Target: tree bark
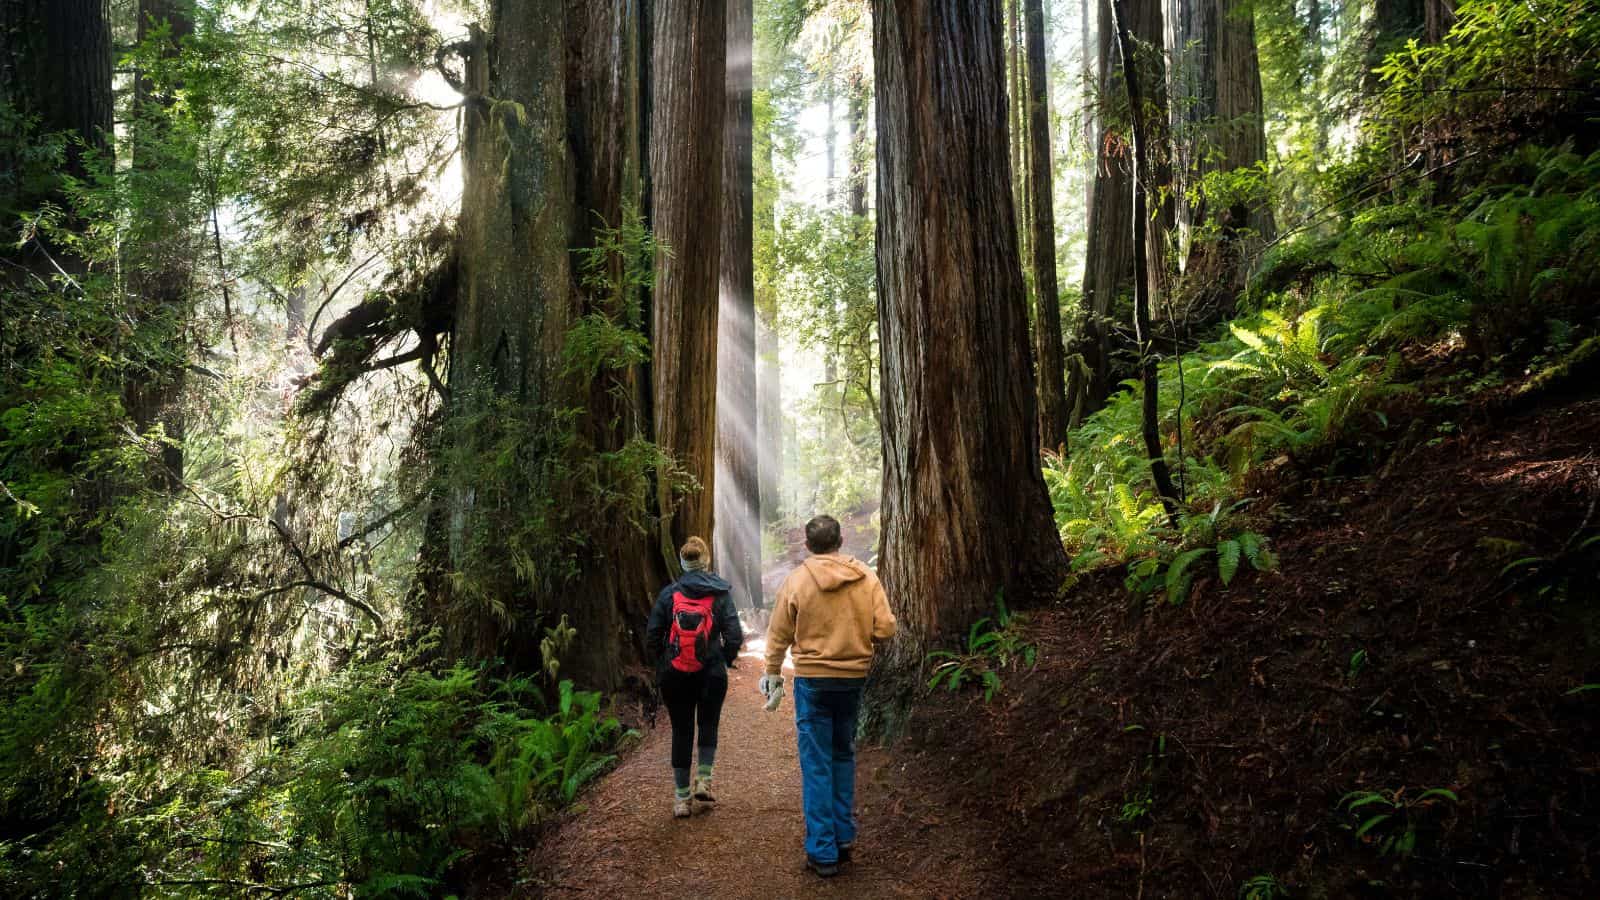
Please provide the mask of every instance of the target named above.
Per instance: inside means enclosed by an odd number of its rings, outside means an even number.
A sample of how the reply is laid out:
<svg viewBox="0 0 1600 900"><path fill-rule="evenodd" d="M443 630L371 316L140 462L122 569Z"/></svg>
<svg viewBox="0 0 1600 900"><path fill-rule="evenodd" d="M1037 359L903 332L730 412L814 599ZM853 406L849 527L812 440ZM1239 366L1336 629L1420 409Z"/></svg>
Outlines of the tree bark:
<svg viewBox="0 0 1600 900"><path fill-rule="evenodd" d="M1113 63L1116 38L1108 0L1101 0L1098 19L1098 72L1102 111L1096 150L1095 182L1088 220L1088 241L1082 296L1083 330L1074 347L1080 363L1074 366L1069 378L1070 426L1075 427L1104 405L1116 378L1111 369L1111 317L1117 296L1131 283L1134 264L1132 236L1121 224L1131 220L1132 177L1131 143L1126 112L1119 115L1109 107L1110 99L1122 94L1123 68ZM1164 27L1160 0L1136 0L1125 7L1130 37L1145 49L1162 47ZM1163 67L1157 53L1139 51L1134 58L1147 83L1159 86L1154 95L1144 97L1151 120L1166 117ZM1163 246L1171 225L1165 208L1159 216L1147 220L1147 243ZM1152 262L1146 261L1147 274Z"/></svg>
<svg viewBox="0 0 1600 900"><path fill-rule="evenodd" d="M691 535L713 539L715 482L716 392L722 192L717 189L722 177L725 102L726 0L652 0L649 131L651 216L655 237L668 248L658 261L653 297L652 364L653 409L656 441L699 486L682 497L671 496L667 480L661 480L657 499L664 516L663 551L674 560L676 547Z"/></svg>
<svg viewBox="0 0 1600 900"><path fill-rule="evenodd" d="M125 261L138 321L161 331L161 339L150 343L163 349L184 348L188 293L195 252L191 197L194 167L192 147L176 145L165 117L174 100L170 92L161 94L143 73L135 81L134 121L131 125L133 172L149 200L134 212L141 216ZM137 430L143 434L159 423L171 443L161 446L160 464L151 480L155 488L175 493L182 485L184 421L181 407L186 349L180 349L180 359L154 362L124 387L124 402ZM137 34L140 45L152 39L158 28L166 27L168 38L160 50L165 59L178 55L180 42L194 33L194 0L139 0Z"/></svg>
<svg viewBox="0 0 1600 900"><path fill-rule="evenodd" d="M639 211L642 187L639 34L643 26L639 5L628 0L566 0L568 133L574 167L575 210L574 232L566 245L578 251L597 246L597 227L617 227ZM664 558L641 525L648 508L590 523L592 554L584 560L570 611L579 635L566 670L582 683L608 688L620 682L619 661L641 658L645 621L659 587L669 578ZM569 385L586 410L578 425L578 452L592 456L619 453L631 442L651 439L642 366L608 370L592 383ZM578 315L603 315L637 329L643 330L642 295L633 289L598 294L575 283L570 291ZM622 259L611 259L607 273L615 285L622 282Z"/></svg>
<svg viewBox="0 0 1600 900"><path fill-rule="evenodd" d="M717 375L717 473L715 563L734 588L736 602L758 608L764 606L760 576L760 503L758 474L756 349L753 259L753 108L752 104L753 0L727 0L727 55L720 296L719 323L719 369Z"/></svg>
<svg viewBox="0 0 1600 900"><path fill-rule="evenodd" d="M1041 448L1053 450L1061 448L1066 440L1067 409L1057 273L1053 193L1053 160L1051 148L1042 0L1026 0L1028 83L1031 89L1029 101L1029 185L1032 191L1031 244L1035 305L1035 351L1038 364L1038 434Z"/></svg>
<svg viewBox="0 0 1600 900"><path fill-rule="evenodd" d="M113 50L104 0L3 0L0 4L0 103L21 118L37 119L37 135L64 133L68 138L63 164L44 178L22 177L20 147L4 147L0 180L0 243L4 253L40 273L54 273L54 268L43 254L54 250L44 245L15 250L17 214L34 212L45 203L65 204L60 192L66 177L84 179L89 173L89 155L110 153L113 122L112 66ZM78 271L76 262L63 258L55 260L70 271Z"/></svg>
<svg viewBox="0 0 1600 900"><path fill-rule="evenodd" d="M476 29L466 67L467 105L462 142L463 189L459 225L459 288L451 340L450 390L453 445L447 457L448 565L454 576L432 593L435 614L455 655L496 656L513 631L522 629L520 664L537 642L541 608L563 586L547 567L550 541L543 534L525 535L531 502L546 504L551 487L539 475L560 461L560 450L540 445L560 402L558 363L567 329L571 271L566 247L574 228L572 164L566 145L564 13L561 0L500 4L488 35ZM496 447L509 444L517 448L514 462L495 466Z"/></svg>
<svg viewBox="0 0 1600 900"><path fill-rule="evenodd" d="M1206 174L1256 167L1266 159L1262 91L1252 9L1244 0L1194 0L1188 71L1192 73L1191 122L1193 144L1187 155L1191 162L1187 181L1199 186ZM1203 194L1191 211L1192 228L1203 229L1191 242L1175 328L1187 330L1206 327L1232 315L1245 285L1250 259L1274 229L1270 203L1235 202L1224 207L1208 201Z"/></svg>
<svg viewBox="0 0 1600 900"><path fill-rule="evenodd" d="M892 731L927 651L990 612L1002 591L1011 604L1055 595L1068 568L1042 479L1032 425L1036 414L1024 288L1018 252L1007 149L1005 59L1000 0L879 0L873 5L877 105L877 267L883 421L883 524L880 574L902 625L873 690L879 728Z"/></svg>
<svg viewBox="0 0 1600 900"><path fill-rule="evenodd" d="M1158 495L1173 526L1178 527L1178 499L1164 455L1158 428L1158 399L1157 356L1153 347L1151 323L1151 280L1145 257L1147 252L1145 223L1148 215L1146 197L1150 189L1150 166L1146 149L1147 125L1137 61L1124 10L1124 0L1111 0L1130 109L1132 148L1135 166L1130 227L1134 249L1134 314L1135 338L1138 343L1143 397L1141 433L1145 445Z"/></svg>
<svg viewBox="0 0 1600 900"><path fill-rule="evenodd" d="M529 0L499 5L489 34L474 28L467 57L457 277L442 474L445 496L429 516L424 572L425 620L440 624L452 655L503 658L524 671L546 662L540 638L564 614L577 637L560 659L560 677L607 691L621 684L626 660L638 660L644 617L667 571L646 525L647 475L627 460L629 445L649 436L643 372L617 360L590 370L575 369L567 352L573 326L583 320L643 331L641 299L622 277L624 260L607 255L598 273L583 271L584 254L636 209L640 194L638 34L643 25L634 3L578 0ZM603 274L601 286L582 276Z"/></svg>
<svg viewBox="0 0 1600 900"><path fill-rule="evenodd" d="M753 162L753 180L758 187L753 196L753 243L759 247L763 266L755 285L758 369L757 376L758 407L756 428L759 460L760 506L763 524L776 524L782 512L781 479L783 468L783 420L777 321L777 293L770 267L776 235L776 181L774 169L774 148L770 117L773 62L764 54L753 73L762 98L764 114L755 124Z"/></svg>

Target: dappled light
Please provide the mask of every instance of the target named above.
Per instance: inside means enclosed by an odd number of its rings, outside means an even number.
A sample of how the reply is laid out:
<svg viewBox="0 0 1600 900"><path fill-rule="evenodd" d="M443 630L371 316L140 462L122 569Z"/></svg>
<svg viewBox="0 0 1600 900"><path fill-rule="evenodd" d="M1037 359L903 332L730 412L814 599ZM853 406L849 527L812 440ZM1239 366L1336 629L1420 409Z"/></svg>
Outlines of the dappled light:
<svg viewBox="0 0 1600 900"><path fill-rule="evenodd" d="M1113 897L1585 897L1600 863L1600 609L1600 8L1586 0L961 0L529 0L6 0L0 3L0 897Z"/></svg>

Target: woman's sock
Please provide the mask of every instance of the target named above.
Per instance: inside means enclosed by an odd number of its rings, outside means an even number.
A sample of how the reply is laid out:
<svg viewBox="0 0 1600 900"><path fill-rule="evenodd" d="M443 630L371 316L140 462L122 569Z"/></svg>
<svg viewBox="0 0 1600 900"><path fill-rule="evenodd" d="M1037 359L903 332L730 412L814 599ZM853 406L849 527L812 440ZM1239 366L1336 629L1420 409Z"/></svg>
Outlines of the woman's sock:
<svg viewBox="0 0 1600 900"><path fill-rule="evenodd" d="M716 747L698 747L699 761L697 773L699 779L708 783L712 780L716 750Z"/></svg>
<svg viewBox="0 0 1600 900"><path fill-rule="evenodd" d="M690 768L673 768L676 800L688 800L691 795L690 778Z"/></svg>

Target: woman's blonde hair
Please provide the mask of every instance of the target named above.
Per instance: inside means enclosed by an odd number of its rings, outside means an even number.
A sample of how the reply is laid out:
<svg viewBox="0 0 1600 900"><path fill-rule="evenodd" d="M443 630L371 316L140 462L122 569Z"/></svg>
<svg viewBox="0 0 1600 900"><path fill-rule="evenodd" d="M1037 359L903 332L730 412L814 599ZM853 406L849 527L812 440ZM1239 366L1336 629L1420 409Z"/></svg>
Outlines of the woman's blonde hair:
<svg viewBox="0 0 1600 900"><path fill-rule="evenodd" d="M678 551L682 561L702 561L708 559L710 555L709 548L703 539L697 536L690 536Z"/></svg>

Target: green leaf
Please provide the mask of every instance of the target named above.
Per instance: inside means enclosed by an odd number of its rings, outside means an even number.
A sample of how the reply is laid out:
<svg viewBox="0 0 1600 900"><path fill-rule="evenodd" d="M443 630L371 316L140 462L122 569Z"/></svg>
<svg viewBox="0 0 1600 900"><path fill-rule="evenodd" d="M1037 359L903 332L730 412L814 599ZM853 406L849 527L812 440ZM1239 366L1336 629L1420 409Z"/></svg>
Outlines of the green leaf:
<svg viewBox="0 0 1600 900"><path fill-rule="evenodd" d="M1519 568L1535 565L1547 561L1546 557L1525 557L1514 561L1503 568L1500 572L1498 577L1504 578L1508 573Z"/></svg>
<svg viewBox="0 0 1600 900"><path fill-rule="evenodd" d="M1419 795L1416 802L1421 803L1431 798L1439 798L1446 799L1453 803L1459 803L1459 798L1453 791L1441 788L1434 788L1426 791Z"/></svg>
<svg viewBox="0 0 1600 900"><path fill-rule="evenodd" d="M1240 543L1236 540L1230 539L1218 543L1217 548L1219 576L1225 586L1230 584L1237 571L1240 562L1242 550Z"/></svg>
<svg viewBox="0 0 1600 900"><path fill-rule="evenodd" d="M1375 828L1393 817L1391 813L1384 813L1368 818L1357 830L1355 834L1358 838L1363 837Z"/></svg>
<svg viewBox="0 0 1600 900"><path fill-rule="evenodd" d="M1211 548L1196 548L1178 554L1167 569L1165 580L1166 595L1169 603L1182 604L1187 600L1193 577L1187 573L1188 567L1196 560L1213 552Z"/></svg>

